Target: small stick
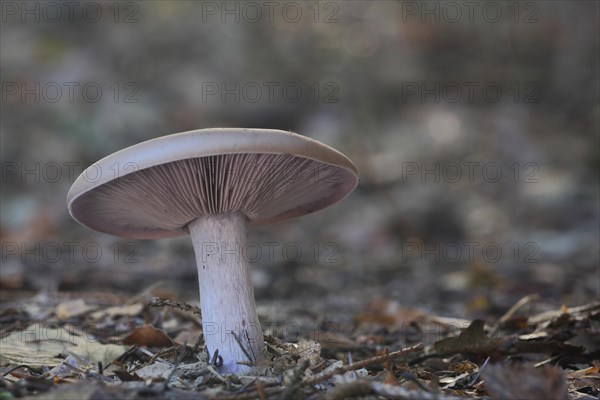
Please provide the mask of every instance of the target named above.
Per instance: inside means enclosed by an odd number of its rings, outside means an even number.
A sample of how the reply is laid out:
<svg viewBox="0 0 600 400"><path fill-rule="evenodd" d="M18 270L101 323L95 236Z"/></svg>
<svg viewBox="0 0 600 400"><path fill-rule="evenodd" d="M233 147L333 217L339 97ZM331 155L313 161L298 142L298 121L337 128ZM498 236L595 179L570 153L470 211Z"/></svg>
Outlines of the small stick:
<svg viewBox="0 0 600 400"><path fill-rule="evenodd" d="M207 369L221 381L224 383L227 383L227 380L221 375L209 364L207 365Z"/></svg>
<svg viewBox="0 0 600 400"><path fill-rule="evenodd" d="M222 356L219 355L219 349L216 349L211 358L207 349L208 357L210 360L209 365L211 365L217 367L221 367L223 363L223 359Z"/></svg>
<svg viewBox="0 0 600 400"><path fill-rule="evenodd" d="M386 355L372 357L346 366L338 368L326 374L314 376L301 382L301 385L311 385L330 378L336 375L367 366L377 364L388 359L391 360L411 352L415 352L420 350L424 347L421 343ZM222 397L225 400L244 400L255 399L257 396L256 390L251 392L239 393L234 395ZM267 396L279 394L285 391L286 388L282 386L270 387L263 388L264 392Z"/></svg>
<svg viewBox="0 0 600 400"><path fill-rule="evenodd" d="M418 351L423 348L423 344L418 344L384 355L376 356L342 367L336 368L336 369L325 374L317 375L303 381L302 384L307 385L311 385L331 378L336 375L342 374L346 372L356 370L361 368L397 358L398 358L409 353Z"/></svg>
<svg viewBox="0 0 600 400"><path fill-rule="evenodd" d="M243 331L247 342L248 343L252 358L252 362L255 363L256 363L256 357L252 348L252 345L250 341L249 335L247 330L245 330Z"/></svg>
<svg viewBox="0 0 600 400"><path fill-rule="evenodd" d="M27 365L23 364L10 369L2 375L3 377L8 375L17 370L21 368L24 368L30 371L31 372L35 372L32 368Z"/></svg>
<svg viewBox="0 0 600 400"><path fill-rule="evenodd" d="M195 344L192 349L192 355L196 355L203 340L203 333L201 333L198 337Z"/></svg>
<svg viewBox="0 0 600 400"><path fill-rule="evenodd" d="M353 363L352 355L350 351L348 351L348 361L351 366ZM353 372L353 379L357 379L357 375L355 371L351 371Z"/></svg>
<svg viewBox="0 0 600 400"><path fill-rule="evenodd" d="M190 312L199 316L201 316L201 311L198 307L184 303L172 300L159 298L160 297L152 297L148 302L148 306L153 307L161 307L165 306L178 309L185 311Z"/></svg>
<svg viewBox="0 0 600 400"><path fill-rule="evenodd" d="M574 307L568 308L565 310L556 310L544 312L540 314L535 315L529 318L529 323L534 325L551 320L561 315L565 312L570 315L577 315L581 313L589 313L596 312L600 311L600 302L596 301L585 305Z"/></svg>
<svg viewBox="0 0 600 400"><path fill-rule="evenodd" d="M491 337L497 332L500 326L508 320L521 308L532 301L539 300L539 294L533 294L525 296L516 303L500 318L490 332L489 335Z"/></svg>
<svg viewBox="0 0 600 400"><path fill-rule="evenodd" d="M161 362L168 363L170 363L167 361L160 357L172 351L175 351L175 347L168 347L170 348L163 349L161 350L157 353L151 356L151 358L139 368L142 368L153 363L153 362L157 360ZM145 350L146 351L145 355L151 355L152 353L144 349L138 349L141 351Z"/></svg>
<svg viewBox="0 0 600 400"><path fill-rule="evenodd" d="M152 358L150 359L153 360L157 360L161 362L170 364L169 362L158 356L161 352L154 354L146 349L144 348L139 348L139 351Z"/></svg>
<svg viewBox="0 0 600 400"><path fill-rule="evenodd" d="M469 383L469 386L473 386L479 378L482 372L487 365L491 358L492 357L488 356L482 366L480 367L478 372L477 373Z"/></svg>
<svg viewBox="0 0 600 400"><path fill-rule="evenodd" d="M231 331L230 333L234 336L236 342L242 351L243 353L248 359L250 363L254 364L254 362L255 362L247 351L244 347L240 339L235 332Z"/></svg>

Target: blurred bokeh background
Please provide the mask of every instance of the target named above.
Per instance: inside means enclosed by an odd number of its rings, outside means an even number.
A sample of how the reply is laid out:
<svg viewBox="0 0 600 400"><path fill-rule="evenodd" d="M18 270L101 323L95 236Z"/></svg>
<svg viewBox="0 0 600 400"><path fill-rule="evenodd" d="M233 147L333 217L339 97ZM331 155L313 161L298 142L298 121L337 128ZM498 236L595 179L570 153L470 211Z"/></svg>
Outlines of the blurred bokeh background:
<svg viewBox="0 0 600 400"><path fill-rule="evenodd" d="M131 296L153 285L158 293L194 303L198 298L194 254L188 237L155 241L137 241L98 233L77 224L68 214L64 197L77 175L93 162L121 148L165 134L208 127L258 127L291 130L329 144L351 157L362 175L359 187L345 201L312 215L249 231L249 238L262 252L252 252L255 291L260 309L359 310L378 296L443 315L470 317L500 315L518 299L534 292L550 303L576 305L598 299L600 288L599 253L599 2L590 1L484 2L473 4L428 1L260 2L133 1L119 2L4 2L1 11L1 243L1 302L6 303L44 292L106 291Z"/></svg>

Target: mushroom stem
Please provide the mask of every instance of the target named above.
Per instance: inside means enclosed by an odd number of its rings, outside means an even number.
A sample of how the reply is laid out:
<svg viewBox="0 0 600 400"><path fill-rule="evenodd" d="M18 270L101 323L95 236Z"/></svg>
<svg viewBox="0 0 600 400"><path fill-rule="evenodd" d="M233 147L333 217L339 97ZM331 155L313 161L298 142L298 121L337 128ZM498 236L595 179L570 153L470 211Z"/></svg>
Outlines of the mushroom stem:
<svg viewBox="0 0 600 400"><path fill-rule="evenodd" d="M256 312L254 294L249 272L249 266L243 252L246 242L246 217L240 212L203 216L190 223L189 228L197 260L202 316L203 331L206 347L211 357L217 351L224 361L219 372L239 374L248 372L252 367L246 364L255 363L261 359L264 346L263 334Z"/></svg>

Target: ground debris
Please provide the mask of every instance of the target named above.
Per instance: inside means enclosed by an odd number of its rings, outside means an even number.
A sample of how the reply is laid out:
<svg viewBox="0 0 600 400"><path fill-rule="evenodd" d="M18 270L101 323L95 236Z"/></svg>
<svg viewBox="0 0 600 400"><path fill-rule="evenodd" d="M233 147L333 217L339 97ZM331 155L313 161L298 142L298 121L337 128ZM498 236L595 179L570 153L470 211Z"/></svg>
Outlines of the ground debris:
<svg viewBox="0 0 600 400"><path fill-rule="evenodd" d="M551 366L546 366L538 368L531 364L507 364L503 363L490 366L482 372L485 382L485 387L488 393L494 399L538 399L542 400L549 399L564 400L568 399L568 387L564 374L560 368Z"/></svg>
<svg viewBox="0 0 600 400"><path fill-rule="evenodd" d="M0 313L11 324L1 341L0 391L4 397L69 398L163 398L286 399L319 398L336 399L379 396L394 399L443 399L489 397L493 399L532 398L534 392L541 398L588 398L600 395L599 365L600 303L575 307L559 307L528 315L522 305L538 301L535 295L522 300L497 320L461 320L404 309L385 299L373 301L355 315L351 324L334 326L316 312L313 317L323 320L322 330L311 337L264 336L269 359L246 376L223 376L208 361L195 307L179 301L153 298L147 303L141 299L121 304L97 301L82 295L80 299L62 297L6 306ZM436 327L437 336L425 338L422 331ZM17 321L28 322L19 329L13 323Z"/></svg>

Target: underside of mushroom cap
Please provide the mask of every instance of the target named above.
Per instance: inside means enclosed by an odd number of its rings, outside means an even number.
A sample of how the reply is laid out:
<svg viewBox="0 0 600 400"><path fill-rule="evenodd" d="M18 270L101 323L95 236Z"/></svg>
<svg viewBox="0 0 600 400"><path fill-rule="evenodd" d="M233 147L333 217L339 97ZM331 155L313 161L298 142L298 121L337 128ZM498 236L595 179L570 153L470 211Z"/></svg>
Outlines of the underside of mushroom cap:
<svg viewBox="0 0 600 400"><path fill-rule="evenodd" d="M86 169L71 187L67 199L71 215L82 224L99 231L125 237L138 238L172 237L187 234L187 225L198 217L239 211L246 216L250 225L270 223L314 212L339 201L354 189L358 181L356 168L349 159L339 152L321 143L300 135L284 131L260 129L204 129L165 136L147 141L112 154Z"/></svg>

